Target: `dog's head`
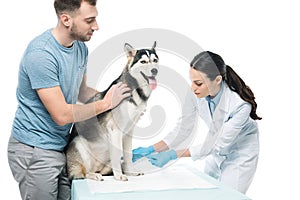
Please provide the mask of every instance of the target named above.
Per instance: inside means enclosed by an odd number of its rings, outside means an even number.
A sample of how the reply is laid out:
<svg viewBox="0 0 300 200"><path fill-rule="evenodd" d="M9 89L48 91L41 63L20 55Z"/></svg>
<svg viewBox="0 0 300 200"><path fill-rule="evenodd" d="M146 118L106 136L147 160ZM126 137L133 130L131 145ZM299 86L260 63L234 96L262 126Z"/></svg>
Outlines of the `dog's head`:
<svg viewBox="0 0 300 200"><path fill-rule="evenodd" d="M138 81L140 85L143 84L141 85L147 84L151 89L152 90L156 88L157 84L156 78L155 78L158 73L158 63L159 59L156 53L155 46L156 48L156 43L155 41L152 47L153 48L135 50L130 44L126 43L125 42L124 49L125 51L128 59L127 68L127 73L128 73Z"/></svg>

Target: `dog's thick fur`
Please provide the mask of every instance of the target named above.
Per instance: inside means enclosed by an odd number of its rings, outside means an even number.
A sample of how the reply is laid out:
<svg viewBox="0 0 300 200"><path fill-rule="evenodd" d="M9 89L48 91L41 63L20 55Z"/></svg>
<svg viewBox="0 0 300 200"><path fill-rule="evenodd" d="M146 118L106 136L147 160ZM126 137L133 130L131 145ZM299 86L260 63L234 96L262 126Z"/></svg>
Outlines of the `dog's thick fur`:
<svg viewBox="0 0 300 200"><path fill-rule="evenodd" d="M98 100L103 98L111 86L121 81L127 84L131 89L131 97L124 100L115 108L88 120L81 122L75 124L72 130L70 141L66 149L68 174L70 179L77 179L86 178L96 180L103 180L102 175L113 174L115 179L125 181L129 180L126 175L143 175L135 170L132 163L132 135L133 129L146 107L147 101L152 91L151 84L156 85L155 77L158 72L158 57L155 50L156 41L151 49L144 49L136 50L130 45L126 43L124 47L128 60L127 64L123 70L122 74L110 85L108 89L95 95L89 102Z"/></svg>

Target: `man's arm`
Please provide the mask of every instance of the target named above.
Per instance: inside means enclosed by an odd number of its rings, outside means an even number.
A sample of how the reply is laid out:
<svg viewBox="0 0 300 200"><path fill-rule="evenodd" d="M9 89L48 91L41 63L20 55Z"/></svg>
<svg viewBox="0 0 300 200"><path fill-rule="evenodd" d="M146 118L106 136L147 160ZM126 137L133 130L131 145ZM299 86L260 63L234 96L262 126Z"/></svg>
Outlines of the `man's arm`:
<svg viewBox="0 0 300 200"><path fill-rule="evenodd" d="M87 86L86 79L87 81L86 75L84 75L80 88L79 93L78 100L83 103L87 102L88 100L94 96L95 96L96 92L97 94L98 92L97 90Z"/></svg>
<svg viewBox="0 0 300 200"><path fill-rule="evenodd" d="M104 99L87 104L67 104L61 89L59 86L48 88L37 89L37 92L41 100L53 119L58 125L62 126L69 123L81 121L88 119L101 113L111 109L118 105L123 99L130 96L129 89L126 84L119 83L112 86L105 96Z"/></svg>

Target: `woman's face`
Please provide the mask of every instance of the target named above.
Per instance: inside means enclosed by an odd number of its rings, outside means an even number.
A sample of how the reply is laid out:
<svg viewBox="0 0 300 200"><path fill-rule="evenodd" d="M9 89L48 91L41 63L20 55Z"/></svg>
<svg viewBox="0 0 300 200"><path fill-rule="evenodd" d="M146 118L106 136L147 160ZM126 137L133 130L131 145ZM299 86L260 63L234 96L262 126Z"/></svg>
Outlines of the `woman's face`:
<svg viewBox="0 0 300 200"><path fill-rule="evenodd" d="M209 95L213 97L216 96L220 89L220 82L216 79L212 81L208 78L207 79L207 75L191 67L190 66L190 71L189 71L191 82L192 80L191 87L194 93L198 98L202 98L207 96Z"/></svg>

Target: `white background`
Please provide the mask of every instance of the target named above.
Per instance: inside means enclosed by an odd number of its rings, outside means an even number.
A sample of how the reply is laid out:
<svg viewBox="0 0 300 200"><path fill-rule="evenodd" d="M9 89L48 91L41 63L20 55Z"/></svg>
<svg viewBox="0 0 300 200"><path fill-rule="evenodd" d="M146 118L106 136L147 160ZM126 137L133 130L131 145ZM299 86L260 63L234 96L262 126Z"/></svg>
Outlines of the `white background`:
<svg viewBox="0 0 300 200"><path fill-rule="evenodd" d="M254 91L258 105L257 113L264 118L259 122L261 147L259 164L256 175L247 195L255 200L272 199L293 199L297 198L299 171L299 144L298 115L300 110L298 105L299 89L299 75L295 72L299 72L299 56L300 36L299 23L300 15L297 1L255 0L250 1L230 0L209 1L195 0L153 0L149 1L133 0L122 1L118 0L99 0L98 5L100 30L95 33L91 41L87 43L91 52L100 44L115 35L138 28L163 28L178 32L194 40L205 50L209 50L220 54L228 65L232 66L236 71ZM1 5L1 52L0 56L2 73L1 80L0 126L2 140L0 140L1 172L1 196L15 200L20 199L17 183L15 182L8 166L6 151L9 136L16 106L15 90L17 83L18 65L22 55L28 43L31 39L45 30L56 25L56 18L53 7L53 0L18 0L14 1L3 1Z"/></svg>

